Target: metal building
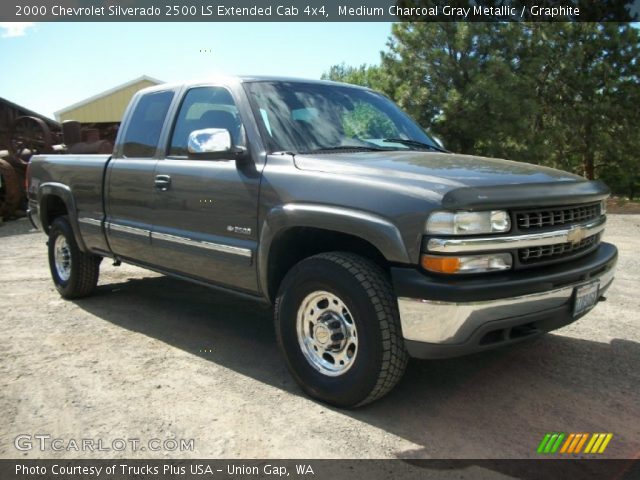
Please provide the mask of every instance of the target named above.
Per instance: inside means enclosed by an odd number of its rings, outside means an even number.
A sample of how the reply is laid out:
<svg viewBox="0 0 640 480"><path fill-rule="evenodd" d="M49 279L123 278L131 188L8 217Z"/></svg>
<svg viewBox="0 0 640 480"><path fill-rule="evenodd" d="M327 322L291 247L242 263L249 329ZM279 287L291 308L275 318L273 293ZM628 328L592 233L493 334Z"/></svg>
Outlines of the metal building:
<svg viewBox="0 0 640 480"><path fill-rule="evenodd" d="M81 101L70 106L55 112L56 119L60 122L67 120L76 120L83 124L95 124L116 123L120 122L127 105L134 94L141 89L163 83L162 81L144 75L140 77Z"/></svg>

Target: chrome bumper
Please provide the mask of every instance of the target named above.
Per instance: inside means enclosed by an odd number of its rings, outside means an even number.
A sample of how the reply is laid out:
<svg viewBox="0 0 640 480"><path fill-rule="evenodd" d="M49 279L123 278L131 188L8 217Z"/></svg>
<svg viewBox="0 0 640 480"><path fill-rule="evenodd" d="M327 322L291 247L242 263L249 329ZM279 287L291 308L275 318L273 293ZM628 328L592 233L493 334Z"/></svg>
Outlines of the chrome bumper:
<svg viewBox="0 0 640 480"><path fill-rule="evenodd" d="M405 340L435 344L453 345L464 343L480 327L490 322L539 313L565 306L569 309L569 304L572 300L575 288L588 282L583 281L545 292L478 302L453 303L413 298L399 297L398 302L402 330ZM604 292L610 285L614 278L615 266L588 281L592 281L596 279L600 280L600 291Z"/></svg>

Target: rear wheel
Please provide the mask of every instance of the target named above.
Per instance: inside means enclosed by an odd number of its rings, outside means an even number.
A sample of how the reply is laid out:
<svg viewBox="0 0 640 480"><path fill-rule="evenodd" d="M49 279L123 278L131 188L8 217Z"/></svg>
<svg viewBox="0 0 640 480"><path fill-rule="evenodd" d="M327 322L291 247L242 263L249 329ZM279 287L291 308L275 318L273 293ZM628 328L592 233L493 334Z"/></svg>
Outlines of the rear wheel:
<svg viewBox="0 0 640 480"><path fill-rule="evenodd" d="M292 268L283 281L276 302L276 331L278 340L292 375L306 393L317 399L342 407L356 407L372 402L389 392L397 383L404 372L408 359L401 333L396 302L391 285L385 273L380 267L366 259L350 253L335 252L317 255L304 260Z"/></svg>
<svg viewBox="0 0 640 480"><path fill-rule="evenodd" d="M80 251L77 244L67 217L62 216L55 219L50 228L48 247L49 261L52 278L56 288L64 298L80 298L90 295L96 288L99 275L99 267L102 257Z"/></svg>

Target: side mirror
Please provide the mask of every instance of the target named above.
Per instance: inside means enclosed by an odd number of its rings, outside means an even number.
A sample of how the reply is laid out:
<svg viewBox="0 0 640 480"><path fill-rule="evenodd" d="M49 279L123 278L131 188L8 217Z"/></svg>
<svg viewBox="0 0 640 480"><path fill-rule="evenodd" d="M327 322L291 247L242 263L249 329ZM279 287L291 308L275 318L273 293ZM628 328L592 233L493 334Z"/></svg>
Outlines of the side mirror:
<svg viewBox="0 0 640 480"><path fill-rule="evenodd" d="M221 128L207 128L193 131L189 134L187 148L189 156L194 158L209 159L227 159L234 158L240 164L246 162L249 157L246 147L240 146L233 146L231 135L227 129Z"/></svg>
<svg viewBox="0 0 640 480"><path fill-rule="evenodd" d="M196 130L191 132L188 137L187 148L189 154L197 156L206 154L225 153L231 153L232 148L232 144L230 132L226 129L218 128L208 128L206 129Z"/></svg>

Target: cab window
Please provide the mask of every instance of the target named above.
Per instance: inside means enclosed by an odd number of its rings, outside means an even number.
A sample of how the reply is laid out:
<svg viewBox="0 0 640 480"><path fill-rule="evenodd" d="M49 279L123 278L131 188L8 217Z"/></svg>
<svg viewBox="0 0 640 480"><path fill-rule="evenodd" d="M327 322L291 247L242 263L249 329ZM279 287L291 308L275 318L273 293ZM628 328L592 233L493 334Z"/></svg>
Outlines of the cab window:
<svg viewBox="0 0 640 480"><path fill-rule="evenodd" d="M229 92L221 87L196 87L188 91L183 101L177 116L170 143L168 157L188 157L187 147L189 134L194 131L209 128L223 128L229 131L233 145L240 145L242 141L241 137L242 127L237 108Z"/></svg>
<svg viewBox="0 0 640 480"><path fill-rule="evenodd" d="M123 156L133 158L152 158L155 154L166 115L174 95L173 91L163 91L144 94L139 100L135 107L125 134L123 144Z"/></svg>

